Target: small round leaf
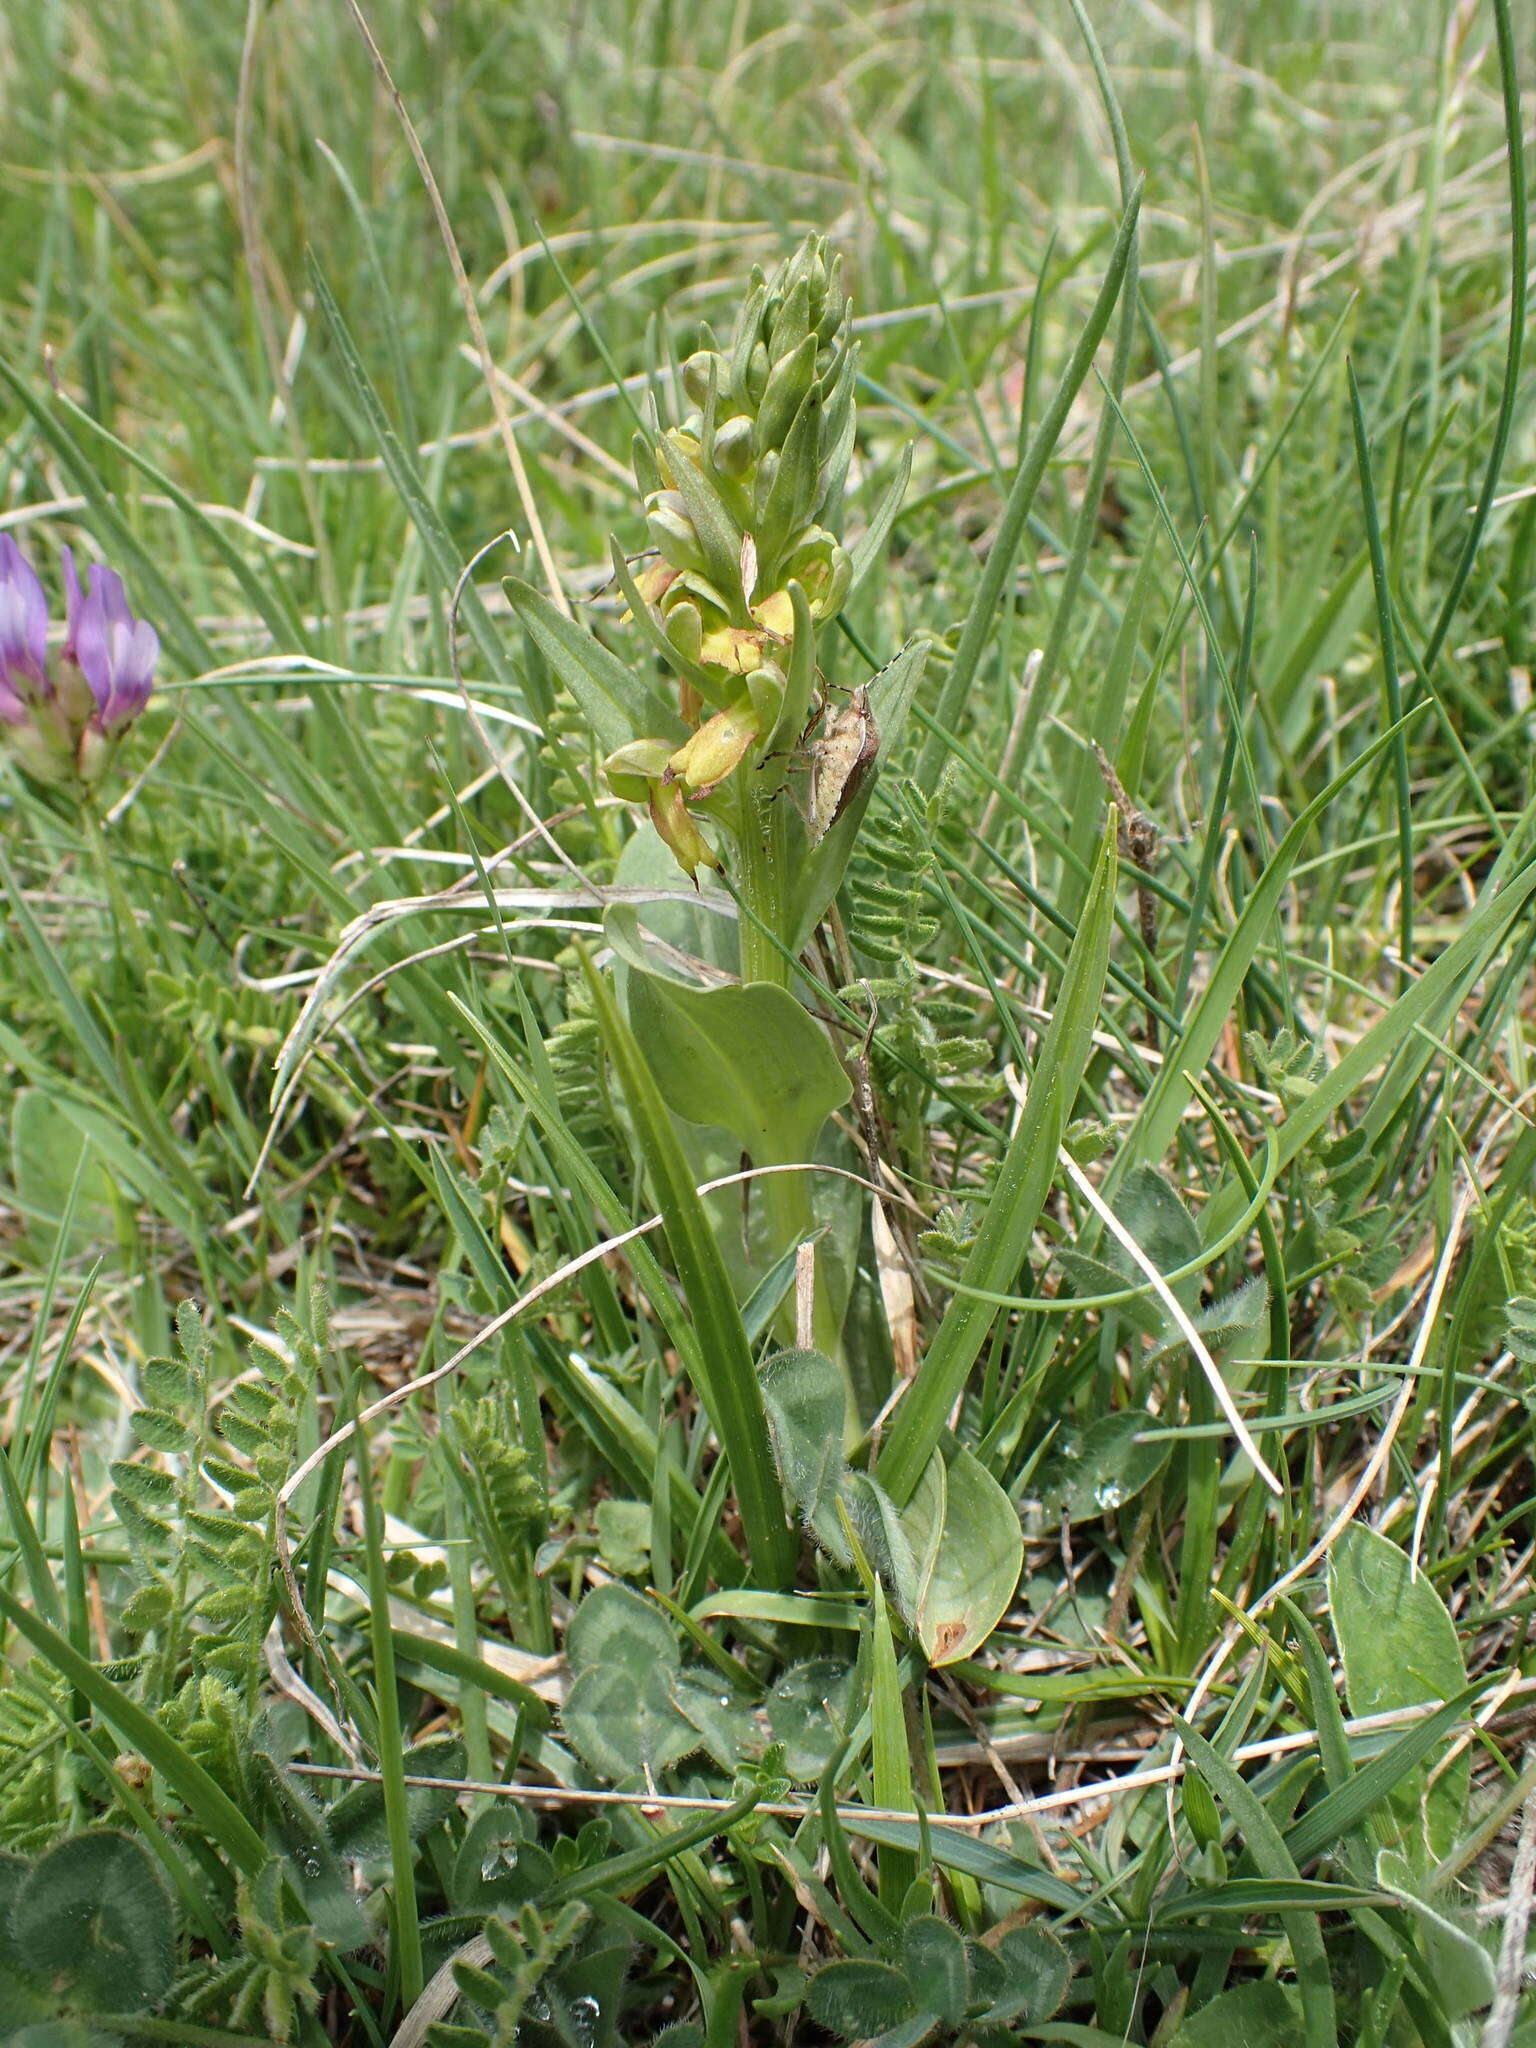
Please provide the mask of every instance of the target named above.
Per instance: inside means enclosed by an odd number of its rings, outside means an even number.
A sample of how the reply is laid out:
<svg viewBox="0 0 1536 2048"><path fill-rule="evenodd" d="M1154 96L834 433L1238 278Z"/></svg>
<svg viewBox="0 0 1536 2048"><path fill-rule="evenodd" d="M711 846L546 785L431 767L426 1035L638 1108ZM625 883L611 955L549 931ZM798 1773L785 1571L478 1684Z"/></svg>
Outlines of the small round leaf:
<svg viewBox="0 0 1536 2048"><path fill-rule="evenodd" d="M572 1686L564 1707L564 1727L573 1744L593 1769L613 1780L639 1776L647 1769L659 1774L698 1747L698 1732L674 1705L671 1694L672 1671L654 1663L643 1676L637 1676L621 1665L606 1663L582 1672Z"/></svg>
<svg viewBox="0 0 1536 2048"><path fill-rule="evenodd" d="M681 1657L670 1623L658 1608L630 1588L612 1582L594 1589L581 1603L573 1617L566 1638L566 1657L573 1672L582 1674L602 1664L623 1667L637 1682L659 1666L676 1671Z"/></svg>
<svg viewBox="0 0 1536 2048"><path fill-rule="evenodd" d="M916 2009L911 1990L903 1974L888 1965L866 1959L850 1959L829 1963L812 1978L806 1997L810 2013L820 2024L850 2040L861 2040L914 2016Z"/></svg>
<svg viewBox="0 0 1536 2048"><path fill-rule="evenodd" d="M919 2005L951 2026L959 2026L965 2016L969 1992L969 1973L965 1944L957 1929L935 1914L922 1914L906 1922L901 1929L901 1965Z"/></svg>
<svg viewBox="0 0 1536 2048"><path fill-rule="evenodd" d="M164 1879L147 1849L127 1834L100 1828L79 1833L46 1852L34 1865L11 1909L11 1935L33 1973L46 1979L69 2005L89 2011L135 2012L153 2005L170 1986L175 1956L173 1909Z"/></svg>

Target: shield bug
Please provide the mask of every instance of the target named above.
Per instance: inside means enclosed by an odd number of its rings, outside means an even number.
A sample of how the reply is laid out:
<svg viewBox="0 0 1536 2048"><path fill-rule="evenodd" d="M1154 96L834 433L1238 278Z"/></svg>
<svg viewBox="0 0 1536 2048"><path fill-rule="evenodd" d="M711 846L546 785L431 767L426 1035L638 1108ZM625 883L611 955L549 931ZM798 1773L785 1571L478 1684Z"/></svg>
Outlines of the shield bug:
<svg viewBox="0 0 1536 2048"><path fill-rule="evenodd" d="M876 761L880 743L879 729L869 703L867 688L860 687L810 746L811 784L808 826L811 845L818 844L859 793Z"/></svg>

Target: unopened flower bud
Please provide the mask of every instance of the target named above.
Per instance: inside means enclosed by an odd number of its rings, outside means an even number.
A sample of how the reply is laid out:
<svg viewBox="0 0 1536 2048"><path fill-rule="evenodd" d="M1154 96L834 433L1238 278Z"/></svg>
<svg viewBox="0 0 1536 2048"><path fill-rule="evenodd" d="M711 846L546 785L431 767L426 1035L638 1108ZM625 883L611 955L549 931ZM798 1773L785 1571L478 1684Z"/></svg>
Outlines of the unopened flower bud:
<svg viewBox="0 0 1536 2048"><path fill-rule="evenodd" d="M714 460L716 469L723 475L734 480L742 480L750 470L755 452L755 423L747 414L736 414L716 428L714 440Z"/></svg>
<svg viewBox="0 0 1536 2048"><path fill-rule="evenodd" d="M697 605L687 600L681 600L665 614L665 629L668 639L685 661L695 664L699 662L703 636L702 616Z"/></svg>
<svg viewBox="0 0 1536 2048"><path fill-rule="evenodd" d="M747 362L745 380L747 396L755 404L759 403L767 386L770 370L770 361L767 346L760 341L752 348Z"/></svg>
<svg viewBox="0 0 1536 2048"><path fill-rule="evenodd" d="M654 494L648 504L645 520L651 536L667 560L677 569L705 571L706 562L696 529L680 495L673 490Z"/></svg>
<svg viewBox="0 0 1536 2048"><path fill-rule="evenodd" d="M643 738L629 742L608 756L602 765L604 775L614 795L625 801L648 802L653 789L666 773L670 751L665 741Z"/></svg>
<svg viewBox="0 0 1536 2048"><path fill-rule="evenodd" d="M825 289L819 314L813 309L818 340L827 344L836 333L844 317L846 304L842 286L843 260L840 252L832 260L825 273Z"/></svg>
<svg viewBox="0 0 1536 2048"><path fill-rule="evenodd" d="M758 460L754 491L754 515L760 519L765 511L780 465L779 453L775 450L769 450Z"/></svg>
<svg viewBox="0 0 1536 2048"><path fill-rule="evenodd" d="M780 447L799 408L815 377L816 342L809 333L792 352L776 361L769 377L758 411L758 446L763 451Z"/></svg>
<svg viewBox="0 0 1536 2048"><path fill-rule="evenodd" d="M683 363L681 372L684 388L691 402L702 409L706 405L712 376L717 392L724 390L728 367L724 358L718 351L701 349L693 354Z"/></svg>
<svg viewBox="0 0 1536 2048"><path fill-rule="evenodd" d="M760 733L772 733L777 726L783 709L787 683L785 673L776 663L769 661L750 673L746 679L748 696L752 704Z"/></svg>
<svg viewBox="0 0 1536 2048"><path fill-rule="evenodd" d="M770 355L776 363L795 351L804 339L811 338L808 280L803 275L794 284L774 312L769 322L768 345Z"/></svg>

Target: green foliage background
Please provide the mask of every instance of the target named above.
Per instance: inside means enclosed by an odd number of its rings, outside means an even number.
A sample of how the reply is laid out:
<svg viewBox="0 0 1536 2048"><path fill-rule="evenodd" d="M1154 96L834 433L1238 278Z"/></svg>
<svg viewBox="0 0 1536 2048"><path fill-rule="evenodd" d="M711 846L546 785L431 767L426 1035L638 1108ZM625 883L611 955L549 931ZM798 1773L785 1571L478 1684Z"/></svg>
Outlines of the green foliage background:
<svg viewBox="0 0 1536 2048"><path fill-rule="evenodd" d="M0 769L0 1114L0 2033L32 2048L112 2043L786 2041L1473 2044L1536 2041L1510 1866L1530 1846L1532 1217L1530 680L1536 492L1518 131L1536 73L1529 18L1483 4L1191 6L1086 0L1106 77L1071 5L449 1L363 10L434 174L494 365L499 414L400 115L343 0L39 0L0 19L0 519L52 584L61 539L114 563L165 642L160 686L96 818ZM829 1415L813 1371L769 1402L778 1468L810 1527L791 1587L753 1584L725 1468L686 1371L708 1324L673 1233L572 1265L666 1202L610 1020L576 953L605 943L594 884L669 890L650 923L701 952L711 924L600 782L601 745L503 595L503 573L544 584L530 505L580 621L653 681L618 617L606 536L642 547L628 410L808 231L843 250L864 353L846 527L856 538L913 452L902 514L823 662L841 691L917 637L926 677L873 797L829 941L800 987L871 1080L825 1154L852 1170L875 1133L911 1321L859 1190L827 1179L822 1259L843 1261L851 1440L886 1406L908 1342L936 1367L883 1439L901 1498L943 1431L1021 1518L1025 1575L988 1641L936 1671L899 1601L900 1548L873 1508L843 1523L795 1415ZM1145 173L1138 271L1054 437L1041 432L1105 275L1130 173ZM1057 1134L1193 1319L1282 1490L1259 1483L1175 1318L1060 1160ZM706 1210L753 1352L770 1349L790 1273L763 1272L736 1187ZM532 1308L286 1486L323 1441L547 1282ZM735 1140L676 1121L695 1179L737 1168ZM1109 894L1101 745L1133 825Z"/></svg>

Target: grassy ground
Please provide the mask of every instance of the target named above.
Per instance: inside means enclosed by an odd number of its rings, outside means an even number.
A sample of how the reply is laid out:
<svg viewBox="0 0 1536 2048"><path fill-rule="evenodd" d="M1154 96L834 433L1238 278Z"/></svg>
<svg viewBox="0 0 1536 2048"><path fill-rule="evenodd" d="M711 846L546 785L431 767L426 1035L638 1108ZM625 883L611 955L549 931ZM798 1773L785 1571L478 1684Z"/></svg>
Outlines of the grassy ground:
<svg viewBox="0 0 1536 2048"><path fill-rule="evenodd" d="M0 20L0 523L55 589L64 539L122 572L163 641L160 685L96 804L0 768L0 2033L38 2048L118 2041L1536 2043L1523 1983L1536 1822L1529 1760L1536 1301L1530 996L1536 825L1529 756L1536 424L1517 346L1526 317L1523 182L1509 149L1530 20L1490 2L1166 8L1087 0L1106 74L1070 5L372 6L44 0ZM661 674L622 619L607 537L645 547L632 435L704 322L810 231L844 255L861 343L858 434L842 524L856 538L912 457L900 516L820 657L832 703L915 639L928 649L911 716L894 728L834 912L793 983L848 1078L820 1143L815 1335L847 1386L846 1470L836 1429L710 1398L794 1327L792 1200L739 1184L692 1209L686 1192L741 1165L742 1138L649 1097L617 886L639 886L652 934L721 947L711 917L598 770L609 748L499 581L556 591L638 677ZM934 1528L933 1581L905 1582L866 1467ZM1078 350L1113 260L1125 199L1146 174L1132 263L1091 368ZM778 1568L753 1546L753 1485L818 1525ZM830 1443L845 1522L796 1484L795 1443Z"/></svg>

